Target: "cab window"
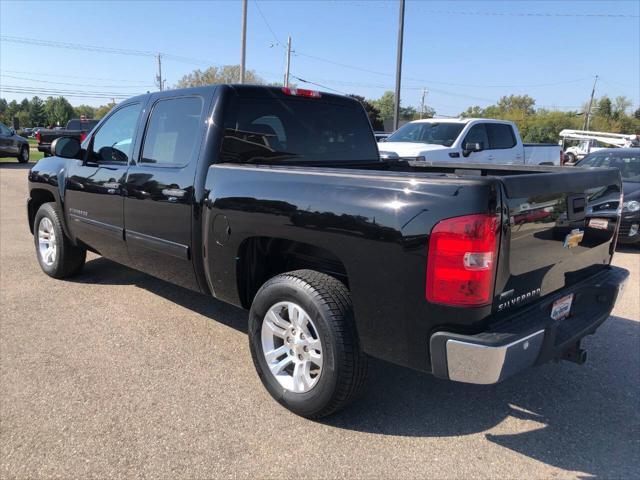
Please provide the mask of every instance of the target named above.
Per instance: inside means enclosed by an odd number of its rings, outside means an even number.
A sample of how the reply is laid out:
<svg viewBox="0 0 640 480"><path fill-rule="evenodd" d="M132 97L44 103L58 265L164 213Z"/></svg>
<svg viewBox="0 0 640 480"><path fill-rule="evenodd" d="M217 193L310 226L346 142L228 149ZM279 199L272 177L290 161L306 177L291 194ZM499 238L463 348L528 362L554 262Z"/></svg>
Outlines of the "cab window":
<svg viewBox="0 0 640 480"><path fill-rule="evenodd" d="M200 119L203 108L203 101L201 97L181 97L157 101L152 111L148 123L144 141L142 156L140 162L160 166L186 166L192 158L200 133Z"/></svg>
<svg viewBox="0 0 640 480"><path fill-rule="evenodd" d="M133 140L137 122L141 109L141 104L132 104L123 107L114 112L101 126L93 138L91 150L91 158L94 162L103 163L127 163L131 156L133 145Z"/></svg>
<svg viewBox="0 0 640 480"><path fill-rule="evenodd" d="M485 124L481 123L475 125L471 128L467 134L463 143L462 147L465 148L467 143L480 143L483 149L489 149L489 143L485 126Z"/></svg>

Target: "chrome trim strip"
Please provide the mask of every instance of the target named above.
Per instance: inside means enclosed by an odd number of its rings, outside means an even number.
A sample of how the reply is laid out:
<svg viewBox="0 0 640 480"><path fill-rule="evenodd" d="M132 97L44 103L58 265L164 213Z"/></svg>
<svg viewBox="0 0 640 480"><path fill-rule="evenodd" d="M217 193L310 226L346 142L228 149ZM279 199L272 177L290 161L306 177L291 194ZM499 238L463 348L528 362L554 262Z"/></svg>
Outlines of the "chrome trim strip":
<svg viewBox="0 0 640 480"><path fill-rule="evenodd" d="M478 384L494 384L512 373L530 366L535 362L540 352L544 335L544 330L541 330L503 346L495 347L455 340L447 340L446 347L448 373L450 380Z"/></svg>
<svg viewBox="0 0 640 480"><path fill-rule="evenodd" d="M69 217L72 221L83 224L87 226L91 227L95 230L108 235L119 240L123 240L123 228L110 224L91 219L86 217L71 213L68 213Z"/></svg>
<svg viewBox="0 0 640 480"><path fill-rule="evenodd" d="M189 247L185 245L174 242L127 229L125 232L125 236L127 243L133 246L139 246L153 250L158 252L185 260L189 260Z"/></svg>

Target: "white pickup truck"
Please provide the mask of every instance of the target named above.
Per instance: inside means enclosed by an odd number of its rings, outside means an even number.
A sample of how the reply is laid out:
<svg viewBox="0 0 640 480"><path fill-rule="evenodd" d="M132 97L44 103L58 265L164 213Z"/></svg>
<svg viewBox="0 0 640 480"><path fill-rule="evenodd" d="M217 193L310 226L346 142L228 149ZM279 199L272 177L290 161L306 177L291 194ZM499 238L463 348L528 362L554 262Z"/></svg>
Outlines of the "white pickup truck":
<svg viewBox="0 0 640 480"><path fill-rule="evenodd" d="M397 158L414 161L437 162L513 164L536 165L560 165L562 161L562 148L556 144L523 144L517 128L513 122L489 119L429 119L413 121L404 125L382 142L377 144L382 158Z"/></svg>

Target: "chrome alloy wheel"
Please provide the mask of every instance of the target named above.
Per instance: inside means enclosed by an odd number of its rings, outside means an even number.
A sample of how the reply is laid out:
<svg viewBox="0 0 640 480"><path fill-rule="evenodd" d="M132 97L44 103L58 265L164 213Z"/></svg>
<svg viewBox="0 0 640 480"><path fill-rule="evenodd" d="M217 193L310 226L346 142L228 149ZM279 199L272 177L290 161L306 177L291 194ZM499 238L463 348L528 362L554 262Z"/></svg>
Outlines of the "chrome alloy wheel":
<svg viewBox="0 0 640 480"><path fill-rule="evenodd" d="M298 305L292 302L279 302L272 306L266 314L262 324L261 335L262 351L268 367L272 374L282 387L292 392L299 393L305 393L312 389L317 383L321 374L323 363L322 347L318 332L309 315Z"/></svg>
<svg viewBox="0 0 640 480"><path fill-rule="evenodd" d="M38 240L39 254L42 262L48 266L52 266L56 260L57 252L57 241L53 225L50 219L46 217L43 217L40 222L38 228Z"/></svg>

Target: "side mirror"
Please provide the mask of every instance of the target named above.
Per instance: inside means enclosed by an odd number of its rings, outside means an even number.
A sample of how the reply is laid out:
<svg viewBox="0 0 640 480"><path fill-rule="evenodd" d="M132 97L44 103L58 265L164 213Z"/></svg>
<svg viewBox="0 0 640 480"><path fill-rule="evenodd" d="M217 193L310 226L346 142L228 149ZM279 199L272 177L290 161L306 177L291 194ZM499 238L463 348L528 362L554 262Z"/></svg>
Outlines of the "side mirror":
<svg viewBox="0 0 640 480"><path fill-rule="evenodd" d="M58 156L64 158L77 158L81 151L81 147L80 143L76 138L68 137L60 137L53 140L50 148L53 155Z"/></svg>
<svg viewBox="0 0 640 480"><path fill-rule="evenodd" d="M482 142L468 142L464 145L463 154L464 157L468 157L471 153L475 152L479 152L485 149Z"/></svg>
<svg viewBox="0 0 640 480"><path fill-rule="evenodd" d="M15 135L16 133L16 132L14 128L12 128L10 129L11 135Z"/></svg>

